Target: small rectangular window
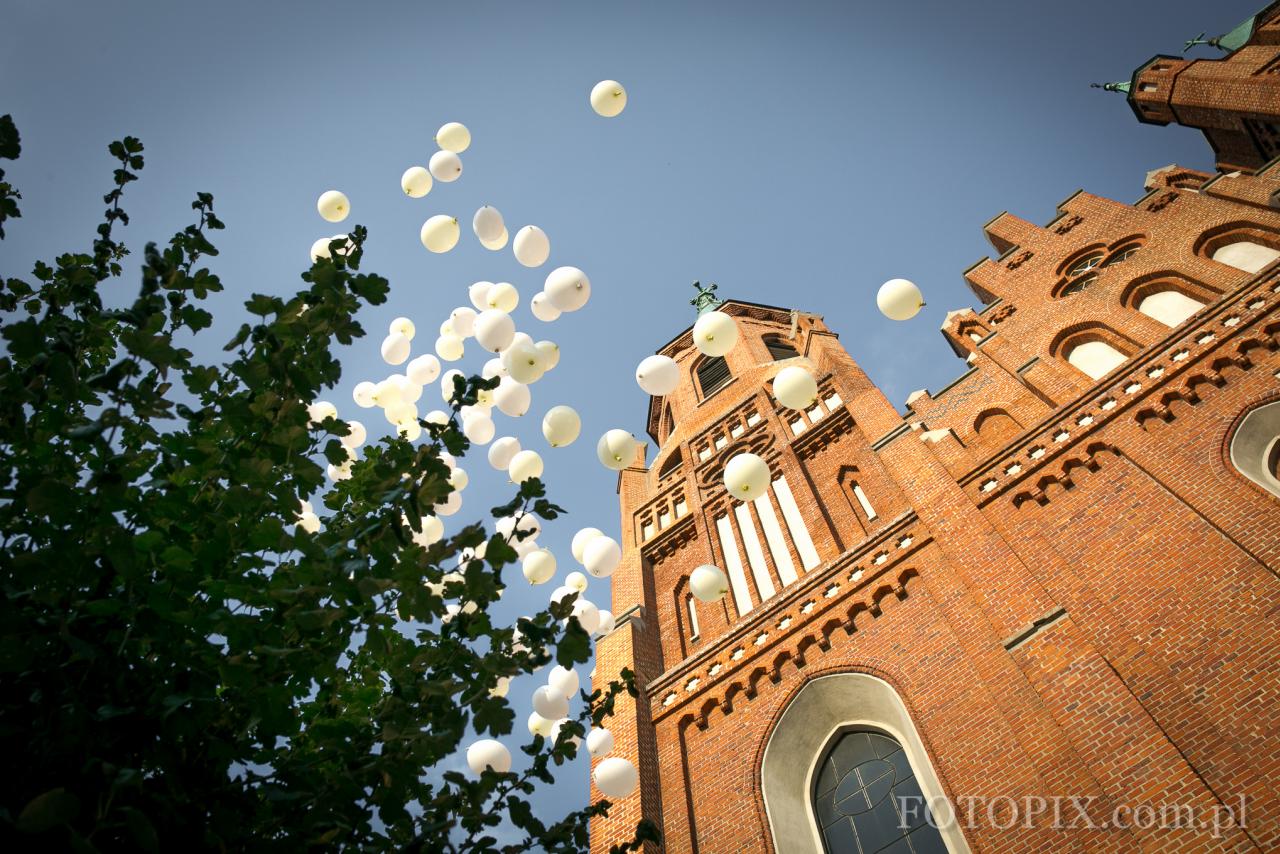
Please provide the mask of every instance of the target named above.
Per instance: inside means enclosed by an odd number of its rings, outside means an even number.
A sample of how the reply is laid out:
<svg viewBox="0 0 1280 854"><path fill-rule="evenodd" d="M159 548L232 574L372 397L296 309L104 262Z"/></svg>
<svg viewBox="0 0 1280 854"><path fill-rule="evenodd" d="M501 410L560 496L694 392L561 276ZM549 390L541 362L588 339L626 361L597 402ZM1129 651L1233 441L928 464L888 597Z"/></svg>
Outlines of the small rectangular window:
<svg viewBox="0 0 1280 854"><path fill-rule="evenodd" d="M853 488L854 494L860 505L866 514L869 521L874 519L878 516L862 488L859 484L854 483Z"/></svg>
<svg viewBox="0 0 1280 854"><path fill-rule="evenodd" d="M771 357L775 361L798 357L799 353L791 343L779 337L773 337L766 339L766 345Z"/></svg>

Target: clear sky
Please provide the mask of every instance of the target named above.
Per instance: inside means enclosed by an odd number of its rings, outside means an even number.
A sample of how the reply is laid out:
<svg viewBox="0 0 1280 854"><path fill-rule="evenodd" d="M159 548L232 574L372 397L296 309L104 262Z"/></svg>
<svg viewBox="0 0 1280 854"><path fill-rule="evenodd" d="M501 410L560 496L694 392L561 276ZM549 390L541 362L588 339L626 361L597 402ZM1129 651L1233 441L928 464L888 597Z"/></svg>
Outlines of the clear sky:
<svg viewBox="0 0 1280 854"><path fill-rule="evenodd" d="M476 279L511 281L522 293L517 326L562 345L563 362L534 387L531 413L516 422L498 415L498 435L513 434L545 456L551 496L571 512L540 540L559 555L562 575L574 567L567 540L587 524L618 536L614 475L594 461L594 439L616 425L643 437L647 400L632 380L635 363L693 322L691 281L718 282L721 295L820 313L875 382L900 406L914 388L938 389L964 370L937 331L946 310L978 304L960 273L990 250L980 226L1003 209L1043 224L1076 188L1128 202L1141 196L1145 171L1173 162L1211 169L1211 152L1196 131L1139 125L1121 96L1090 90L1089 82L1123 79L1155 53L1178 53L1188 37L1225 32L1263 4L1261 0L1080 0L1076 2L590 3L80 2L7 0L0 35L0 113L12 112L23 136L23 158L7 170L25 197L0 251L0 273L25 275L34 259L89 246L111 175L105 144L128 133L144 140L148 165L125 199L133 221L124 238L135 250L186 225L195 192L210 191L228 228L215 236L223 254L213 265L229 289L214 302L220 323L202 337L211 356L241 321L239 302L251 292L292 293L312 241L359 223L371 229L365 267L392 279L391 301L366 315L370 336L344 354L344 381L331 397L342 415L388 430L379 412L356 409L349 392L358 380L388 375L377 348L391 318L408 314L420 327L414 354L429 351L437 327ZM467 226L479 205L497 205L511 230L533 222L551 236L551 262L534 272L480 247ZM446 121L463 121L474 134L461 179L411 200L398 189L401 171L431 157L435 129ZM531 318L527 304L549 270L564 263L586 270L594 287L588 308L548 325ZM921 285L929 305L910 323L892 323L875 311L874 293L885 279L902 276ZM462 463L472 476L458 520L473 520L508 494L480 452ZM582 412L584 437L568 449L548 450L537 427L545 409L564 402ZM422 221L438 212L456 215L464 225L462 241L448 256L430 255L417 240ZM626 112L608 121L589 110L587 92L601 78L619 79L630 93ZM330 187L348 193L354 214L340 227L319 219L314 200ZM544 603L552 585L529 590L516 570L504 606L511 616ZM586 765L581 759L546 805L586 802ZM521 721L536 681L527 678L510 692ZM477 372L486 357L471 340L461 367ZM607 585L595 582L587 595L607 607ZM137 277L118 285L132 295Z"/></svg>

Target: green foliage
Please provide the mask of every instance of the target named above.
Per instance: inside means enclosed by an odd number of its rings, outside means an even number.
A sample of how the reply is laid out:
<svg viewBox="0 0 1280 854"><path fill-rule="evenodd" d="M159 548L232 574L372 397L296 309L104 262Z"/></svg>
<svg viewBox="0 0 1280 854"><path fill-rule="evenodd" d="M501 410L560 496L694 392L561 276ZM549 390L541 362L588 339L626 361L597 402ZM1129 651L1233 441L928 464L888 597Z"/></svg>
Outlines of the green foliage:
<svg viewBox="0 0 1280 854"><path fill-rule="evenodd" d="M143 166L141 142L129 137L108 148L118 165L92 249L35 265L30 282L13 277L0 282L4 348L0 376L0 730L9 773L0 778L0 836L9 851L44 845L77 850L268 849L338 848L473 851L494 848L491 829L507 820L527 835L513 850L583 850L590 816L608 811L604 801L545 825L533 815L526 796L576 750L566 736L554 747L537 738L525 749L533 764L524 774L425 774L457 749L469 730L506 737L516 721L508 702L489 695L499 678L589 659L590 642L575 620L564 630L548 610L520 621L521 643L487 614L502 589L500 569L516 557L511 545L494 536L480 561L458 559L487 538L479 523L425 549L413 542L422 517L451 490L440 451L466 452L456 412L496 381L460 380L450 424L423 424L431 441L382 440L326 495L324 529L312 536L294 526L301 501L325 486L324 464L345 461L342 421L310 424L306 404L339 381L341 371L330 345L360 339L359 309L386 300L388 281L360 270L365 229L354 229L351 252L315 263L293 297L254 295L221 364L202 364L185 345L213 321L205 302L223 286L201 260L218 253L208 235L222 228L208 193L192 202L197 221L162 246L145 246L139 295L126 309L105 309L100 294L127 254L115 231L128 222L121 194ZM593 696L569 732L606 717L619 693L636 689L629 675ZM497 515L525 510L550 520L560 513L533 479ZM8 116L0 120L0 157L19 155L18 133ZM16 189L0 182L0 222L18 215ZM646 823L628 850L656 834ZM468 605L446 622L449 602Z"/></svg>

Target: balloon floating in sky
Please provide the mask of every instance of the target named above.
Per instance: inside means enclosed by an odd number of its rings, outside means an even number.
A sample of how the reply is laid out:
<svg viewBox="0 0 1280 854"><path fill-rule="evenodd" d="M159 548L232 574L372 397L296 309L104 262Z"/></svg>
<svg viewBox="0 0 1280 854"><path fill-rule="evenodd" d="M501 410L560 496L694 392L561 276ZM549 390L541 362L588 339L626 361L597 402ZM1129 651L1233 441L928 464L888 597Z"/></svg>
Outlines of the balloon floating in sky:
<svg viewBox="0 0 1280 854"><path fill-rule="evenodd" d="M508 473L514 483L521 483L531 478L536 478L542 475L544 467L542 457L533 450L521 450L514 455L508 467Z"/></svg>
<svg viewBox="0 0 1280 854"><path fill-rule="evenodd" d="M473 231L481 242L493 242L501 239L506 230L503 217L499 210L491 206L486 205L479 208L473 216Z"/></svg>
<svg viewBox="0 0 1280 854"><path fill-rule="evenodd" d="M726 464L723 478L725 487L732 496L742 501L754 500L764 494L767 489L771 475L768 465L759 455L745 452L736 455Z"/></svg>
<svg viewBox="0 0 1280 854"><path fill-rule="evenodd" d="M462 340L454 335L441 335L436 340L434 350L441 360L450 362L459 360L463 357L465 348Z"/></svg>
<svg viewBox="0 0 1280 854"><path fill-rule="evenodd" d="M790 409L801 410L808 409L818 398L818 386L816 380L807 369L797 366L789 366L780 371L773 380L773 392L778 401Z"/></svg>
<svg viewBox="0 0 1280 854"><path fill-rule="evenodd" d="M677 387L680 377L679 367L673 359L664 355L652 355L641 361L636 370L636 380L641 389L650 395L659 397L667 395Z"/></svg>
<svg viewBox="0 0 1280 854"><path fill-rule="evenodd" d="M497 353L511 344L515 334L514 322L508 313L497 309L486 309L477 316L474 325L474 332L477 342L487 350Z"/></svg>
<svg viewBox="0 0 1280 854"><path fill-rule="evenodd" d="M470 301L477 311L482 311L488 308L487 299L488 290L493 286L493 282L483 281L478 281L469 286L468 291L468 296Z"/></svg>
<svg viewBox="0 0 1280 854"><path fill-rule="evenodd" d="M598 764L593 774L598 789L606 796L612 798L625 798L634 792L638 784L638 773L634 765L627 760L619 757L611 757L603 760Z"/></svg>
<svg viewBox="0 0 1280 854"><path fill-rule="evenodd" d="M564 266L554 269L546 278L543 291L555 307L562 312L571 312L583 308L592 293L590 281L583 271L575 267Z"/></svg>
<svg viewBox="0 0 1280 854"><path fill-rule="evenodd" d="M598 578L608 577L614 572L620 563L622 555L621 549L618 543L610 537L602 535L593 539L584 546L582 563L591 575Z"/></svg>
<svg viewBox="0 0 1280 854"><path fill-rule="evenodd" d="M486 296L487 307L510 313L519 305L519 293L515 286L507 282L498 282L488 289Z"/></svg>
<svg viewBox="0 0 1280 854"><path fill-rule="evenodd" d="M492 251L498 251L504 248L507 244L509 240L508 232L504 225L500 235L496 239L490 240L480 239L481 245L486 249Z"/></svg>
<svg viewBox="0 0 1280 854"><path fill-rule="evenodd" d="M590 730L586 739L586 743L589 754L594 758L601 758L606 756L614 750L615 740L611 732L607 728L597 727Z"/></svg>
<svg viewBox="0 0 1280 854"><path fill-rule="evenodd" d="M549 581L555 574L557 563L553 553L544 548L539 548L530 552L523 558L522 565L523 575L530 584L539 585Z"/></svg>
<svg viewBox="0 0 1280 854"><path fill-rule="evenodd" d="M925 304L919 289L914 283L906 279L896 278L885 282L880 288L877 294L877 307L887 317L894 320L903 321L913 318Z"/></svg>
<svg viewBox="0 0 1280 854"><path fill-rule="evenodd" d="M504 471L509 467L511 460L521 449L518 439L510 436L505 436L494 441L487 453L488 461L493 468Z"/></svg>
<svg viewBox="0 0 1280 854"><path fill-rule="evenodd" d="M330 222L340 222L346 219L350 211L350 205L347 197L339 191L330 190L321 194L317 202L317 210L324 219Z"/></svg>
<svg viewBox="0 0 1280 854"><path fill-rule="evenodd" d="M696 348L703 354L710 357L721 357L728 353L736 343L738 338L738 328L732 317L722 312L713 310L700 315L695 323L693 330L693 337Z"/></svg>
<svg viewBox="0 0 1280 854"><path fill-rule="evenodd" d="M431 156L428 166L429 172L435 179L444 183L452 182L458 179L462 173L462 162L456 153L442 149Z"/></svg>
<svg viewBox="0 0 1280 854"><path fill-rule="evenodd" d="M445 215L436 215L431 217L424 223L420 232L420 239L424 246L430 251L438 254L450 251L458 242L460 231L456 218Z"/></svg>
<svg viewBox="0 0 1280 854"><path fill-rule="evenodd" d="M513 253L518 262L527 267L537 267L545 263L549 256L550 248L549 238L539 227L527 224L516 233L513 243Z"/></svg>
<svg viewBox="0 0 1280 854"><path fill-rule="evenodd" d="M536 712L532 712L529 717L527 725L531 736L541 736L545 738L550 736L554 725L554 721L546 719Z"/></svg>
<svg viewBox="0 0 1280 854"><path fill-rule="evenodd" d="M580 681L577 673L572 669L557 665L552 668L548 678L548 686L560 692L566 699L570 699L576 695L579 689Z"/></svg>
<svg viewBox="0 0 1280 854"><path fill-rule="evenodd" d="M519 417L525 414L531 404L531 393L529 387L510 377L501 379L499 386L494 390L494 403L501 412L510 417Z"/></svg>
<svg viewBox="0 0 1280 854"><path fill-rule="evenodd" d="M406 376L412 382L420 386L434 382L439 375L441 367L438 359L433 354L424 354L410 361L406 368Z"/></svg>
<svg viewBox="0 0 1280 854"><path fill-rule="evenodd" d="M356 404L362 408L370 408L375 405L374 395L376 388L374 383L367 381L362 381L356 385L353 391L353 399Z"/></svg>
<svg viewBox="0 0 1280 854"><path fill-rule="evenodd" d="M694 569L690 576L690 588L694 595L699 601L708 602L719 600L730 589L725 575L719 568L712 565L702 565Z"/></svg>
<svg viewBox="0 0 1280 854"><path fill-rule="evenodd" d="M398 317L393 320L389 326L389 334L400 334L411 341L416 333L416 328L413 322L407 317Z"/></svg>
<svg viewBox="0 0 1280 854"><path fill-rule="evenodd" d="M608 634L613 631L616 626L616 621L612 611L605 609L599 609L599 624L596 630L597 636L603 636Z"/></svg>
<svg viewBox="0 0 1280 854"><path fill-rule="evenodd" d="M308 406L308 413L311 423L317 425L329 418L337 418L338 413L336 408L331 402L325 401L317 401Z"/></svg>
<svg viewBox="0 0 1280 854"><path fill-rule="evenodd" d="M507 748L498 741L491 739L481 739L469 746L466 753L468 766L472 772L478 776L486 770L491 770L501 773L507 773L511 766L511 757Z"/></svg>
<svg viewBox="0 0 1280 854"><path fill-rule="evenodd" d="M541 686L534 691L532 701L535 712L542 717L552 721L566 716L568 712L568 702L566 697L554 688L550 686Z"/></svg>
<svg viewBox="0 0 1280 854"><path fill-rule="evenodd" d="M615 80L602 80L592 88L590 95L590 103L594 111L600 116L610 118L615 117L621 113L627 104L627 96L624 87Z"/></svg>
<svg viewBox="0 0 1280 854"><path fill-rule="evenodd" d="M392 333L385 338L381 346L381 355L386 363L392 365L398 365L402 363L408 358L410 351L410 340L401 333Z"/></svg>
<svg viewBox="0 0 1280 854"><path fill-rule="evenodd" d="M471 142L471 134L466 126L457 122L450 122L441 126L436 133L435 140L438 146L445 151L456 153L460 153L466 150Z"/></svg>
<svg viewBox="0 0 1280 854"><path fill-rule="evenodd" d="M597 446L597 457L605 467L613 470L620 471L630 465L634 457L638 443L634 436L626 431L619 429L613 429L606 432L600 439Z"/></svg>
<svg viewBox="0 0 1280 854"><path fill-rule="evenodd" d="M535 318L544 322L553 322L560 317L561 311L553 304L548 296L545 292L539 292L533 296L530 302L530 309Z"/></svg>
<svg viewBox="0 0 1280 854"><path fill-rule="evenodd" d="M603 536L603 532L598 528L588 527L579 530L572 539L571 544L571 552L575 560L580 563L583 561L585 548L588 543L598 537Z"/></svg>
<svg viewBox="0 0 1280 854"><path fill-rule="evenodd" d="M555 449L569 445L577 439L581 430L581 420L577 412L571 406L559 405L550 409L544 416L542 423L542 432L548 443Z"/></svg>
<svg viewBox="0 0 1280 854"><path fill-rule="evenodd" d="M428 170L421 166L412 166L402 174L401 185L403 192L411 198L421 198L429 193L433 184L432 176Z"/></svg>

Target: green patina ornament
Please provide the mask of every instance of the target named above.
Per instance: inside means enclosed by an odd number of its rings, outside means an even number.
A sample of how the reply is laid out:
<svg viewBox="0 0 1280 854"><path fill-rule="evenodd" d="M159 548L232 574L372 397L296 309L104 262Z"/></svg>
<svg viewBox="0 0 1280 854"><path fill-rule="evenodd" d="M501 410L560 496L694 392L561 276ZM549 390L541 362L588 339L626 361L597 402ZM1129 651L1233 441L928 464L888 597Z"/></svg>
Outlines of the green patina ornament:
<svg viewBox="0 0 1280 854"><path fill-rule="evenodd" d="M706 288L702 288L700 282L696 281L692 284L698 292L697 296L689 302L696 308L699 315L712 311L722 305L723 301L716 297L714 292L718 289L716 283L712 283Z"/></svg>

